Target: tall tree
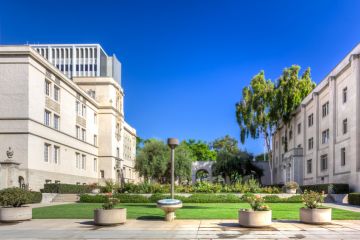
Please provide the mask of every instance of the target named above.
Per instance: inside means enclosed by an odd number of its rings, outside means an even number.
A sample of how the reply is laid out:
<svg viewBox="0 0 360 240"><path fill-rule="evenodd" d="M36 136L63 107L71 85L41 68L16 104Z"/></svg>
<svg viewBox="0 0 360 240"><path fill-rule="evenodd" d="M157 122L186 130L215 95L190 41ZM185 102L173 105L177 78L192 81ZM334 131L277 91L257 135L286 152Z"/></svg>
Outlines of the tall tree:
<svg viewBox="0 0 360 240"><path fill-rule="evenodd" d="M216 151L218 153L222 151L224 151L230 153L237 153L239 152L238 141L234 138L228 135L224 136L225 137L215 139L211 144L212 149Z"/></svg>
<svg viewBox="0 0 360 240"><path fill-rule="evenodd" d="M191 150L187 145L185 142L181 142L179 146L175 149L175 178L179 180L179 184L183 182L183 180L187 180L190 181L191 179L191 172L192 162L196 160ZM171 166L169 163L168 174L171 170ZM170 182L170 173L169 175L168 181ZM169 154L169 158L170 160L170 156Z"/></svg>
<svg viewBox="0 0 360 240"><path fill-rule="evenodd" d="M240 128L240 138L242 143L245 143L245 141L249 136L255 139L263 136L269 158L269 164L271 184L273 180L272 173L272 168L271 137L276 124L276 120L274 117L274 111L272 111L274 101L274 84L270 80L266 80L264 72L262 71L254 76L251 81L249 86L243 88L241 101L236 104L236 114L237 122Z"/></svg>
<svg viewBox="0 0 360 240"><path fill-rule="evenodd" d="M276 86L274 94L274 102L272 110L273 117L277 120L277 123L282 122L285 127L285 151L288 151L288 143L287 139L288 131L288 127L294 112L299 106L304 98L315 88L316 84L312 81L311 76L311 71L308 67L300 77L299 75L301 67L297 65L293 65L290 67L284 69L282 74L278 80Z"/></svg>
<svg viewBox="0 0 360 240"><path fill-rule="evenodd" d="M215 151L210 149L209 145L207 143L200 140L197 141L193 139L191 139L185 142L185 143L189 148L192 152L193 156L195 157L195 161L201 161L216 160L216 153Z"/></svg>

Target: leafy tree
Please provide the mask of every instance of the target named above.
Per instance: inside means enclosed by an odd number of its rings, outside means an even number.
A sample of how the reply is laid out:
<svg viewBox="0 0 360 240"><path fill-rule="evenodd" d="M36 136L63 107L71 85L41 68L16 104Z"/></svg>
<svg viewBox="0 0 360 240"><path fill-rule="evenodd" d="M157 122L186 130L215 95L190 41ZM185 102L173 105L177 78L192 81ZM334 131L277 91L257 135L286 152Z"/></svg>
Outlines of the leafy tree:
<svg viewBox="0 0 360 240"><path fill-rule="evenodd" d="M215 139L212 143L211 145L212 149L216 151L218 153L224 151L224 152L233 153L238 153L239 149L238 145L238 141L234 138L229 136L230 135L226 135L225 137Z"/></svg>
<svg viewBox="0 0 360 240"><path fill-rule="evenodd" d="M189 148L192 152L193 156L195 157L195 161L202 161L215 160L216 158L216 153L215 151L210 149L209 145L207 143L200 140L197 141L193 139L191 139L185 142L185 143Z"/></svg>
<svg viewBox="0 0 360 240"><path fill-rule="evenodd" d="M169 160L169 148L161 141L154 139L149 139L151 140L146 140L142 149L140 149L136 158L135 168L139 173L140 176L144 177L145 181L147 182L151 180L155 180L161 182L164 175L167 169Z"/></svg>
<svg viewBox="0 0 360 240"><path fill-rule="evenodd" d="M255 156L255 160L258 161L269 161L269 154L267 153L261 153L263 154L258 154L260 155Z"/></svg>
<svg viewBox="0 0 360 240"><path fill-rule="evenodd" d="M274 84L270 80L266 80L264 72L262 71L254 76L250 83L250 85L243 88L241 101L236 104L236 114L237 122L240 128L240 138L242 143L245 143L245 141L249 136L255 139L260 137L264 138L269 158L269 164L271 184L272 184L272 166L271 141L271 137L276 124L276 120L274 117L273 104L274 106Z"/></svg>
<svg viewBox="0 0 360 240"><path fill-rule="evenodd" d="M191 179L191 172L192 162L196 160L191 150L184 141L175 149L175 178L179 180L180 183L184 181L182 180L186 180L190 181ZM171 170L171 166L169 163L169 170ZM169 183L170 181L170 176L169 178ZM170 156L169 154L169 158L170 160Z"/></svg>
<svg viewBox="0 0 360 240"><path fill-rule="evenodd" d="M278 124L280 119L285 127L285 151L287 151L287 132L288 126L292 117L293 112L297 109L303 99L315 88L316 84L312 81L310 68L307 68L301 76L301 78L299 75L301 67L297 65L293 65L289 68L285 68L282 74L278 80L274 93L274 102L272 110L273 117L277 120Z"/></svg>

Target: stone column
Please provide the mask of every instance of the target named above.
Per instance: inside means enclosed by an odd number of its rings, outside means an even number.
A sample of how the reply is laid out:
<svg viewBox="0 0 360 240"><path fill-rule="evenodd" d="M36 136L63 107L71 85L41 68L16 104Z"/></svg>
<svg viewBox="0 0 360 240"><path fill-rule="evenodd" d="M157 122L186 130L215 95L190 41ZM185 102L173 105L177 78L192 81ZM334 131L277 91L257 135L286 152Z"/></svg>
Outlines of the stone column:
<svg viewBox="0 0 360 240"><path fill-rule="evenodd" d="M335 147L337 131L336 122L336 106L337 102L336 89L336 81L335 77L331 76L329 78L329 132L330 130L329 137L329 148L328 161L328 165L329 183L332 183L335 171Z"/></svg>

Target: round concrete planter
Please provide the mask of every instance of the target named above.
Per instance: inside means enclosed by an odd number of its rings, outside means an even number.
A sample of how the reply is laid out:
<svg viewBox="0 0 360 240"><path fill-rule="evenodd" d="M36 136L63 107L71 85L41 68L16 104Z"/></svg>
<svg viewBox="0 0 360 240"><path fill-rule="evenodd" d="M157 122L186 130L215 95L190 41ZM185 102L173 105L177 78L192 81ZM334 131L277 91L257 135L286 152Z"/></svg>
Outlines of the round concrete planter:
<svg viewBox="0 0 360 240"><path fill-rule="evenodd" d="M21 207L4 207L0 208L0 221L3 222L14 222L28 220L32 219L32 208L28 206L25 206Z"/></svg>
<svg viewBox="0 0 360 240"><path fill-rule="evenodd" d="M255 211L244 209L240 209L239 212L239 223L241 226L248 227L263 227L271 225L272 221L272 212L271 210L267 211Z"/></svg>
<svg viewBox="0 0 360 240"><path fill-rule="evenodd" d="M315 224L321 224L330 223L332 219L332 209L330 208L319 208L313 209L305 208L301 208L300 211L300 221L304 223Z"/></svg>
<svg viewBox="0 0 360 240"><path fill-rule="evenodd" d="M106 209L108 210L102 209L95 209L94 212L94 221L95 225L109 225L122 224L126 222L127 213L126 208L117 208L115 209Z"/></svg>
<svg viewBox="0 0 360 240"><path fill-rule="evenodd" d="M291 194L296 194L297 189L295 189L287 188L286 191L286 193Z"/></svg>

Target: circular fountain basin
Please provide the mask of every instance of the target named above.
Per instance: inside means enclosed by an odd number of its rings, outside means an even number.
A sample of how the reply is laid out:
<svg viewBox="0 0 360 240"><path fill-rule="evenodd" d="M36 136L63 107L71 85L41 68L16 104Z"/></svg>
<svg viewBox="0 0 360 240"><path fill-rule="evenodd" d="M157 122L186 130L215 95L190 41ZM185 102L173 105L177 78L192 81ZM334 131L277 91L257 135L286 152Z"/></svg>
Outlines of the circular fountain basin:
<svg viewBox="0 0 360 240"><path fill-rule="evenodd" d="M173 221L175 218L175 211L180 208L182 207L182 201L175 199L164 199L157 201L157 207L161 208L165 213L165 220L168 221Z"/></svg>

